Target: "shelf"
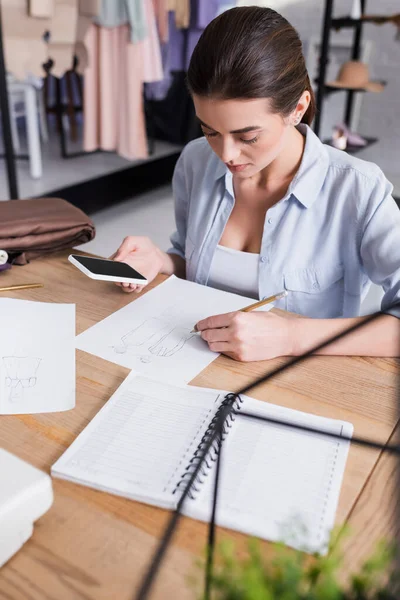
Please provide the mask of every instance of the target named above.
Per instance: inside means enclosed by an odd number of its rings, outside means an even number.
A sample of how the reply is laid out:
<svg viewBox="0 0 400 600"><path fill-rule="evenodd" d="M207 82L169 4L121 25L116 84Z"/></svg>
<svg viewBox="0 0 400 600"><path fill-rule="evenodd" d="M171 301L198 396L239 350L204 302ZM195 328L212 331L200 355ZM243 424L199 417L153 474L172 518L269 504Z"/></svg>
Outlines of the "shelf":
<svg viewBox="0 0 400 600"><path fill-rule="evenodd" d="M339 88L334 86L328 86L330 85L325 84L324 88L326 94L329 94L337 92L347 92L351 91L359 93L366 93L367 91L368 90L360 89L348 88L343 87Z"/></svg>
<svg viewBox="0 0 400 600"><path fill-rule="evenodd" d="M345 152L349 153L350 154L355 154L369 147L378 141L378 138L373 138L365 137L363 138L367 141L367 145L361 147L359 146L353 146L349 145L345 148ZM329 140L324 140L323 144L324 143L333 147L332 140L328 139Z"/></svg>
<svg viewBox="0 0 400 600"><path fill-rule="evenodd" d="M330 86L326 84L325 83L324 89L325 87L325 94L329 94L342 91L348 92L363 93L369 92L369 91L370 90L361 89L357 89L346 87L342 87ZM387 85L387 81L382 80L374 80L374 82L377 81L376 82L385 86ZM370 92L371 93L380 93L378 92ZM318 83L317 80L316 83Z"/></svg>
<svg viewBox="0 0 400 600"><path fill-rule="evenodd" d="M314 130L318 137L321 132L321 125L323 114L324 101L326 102L330 96L336 92L346 92L344 97L345 111L343 122L351 120L354 101L358 98L357 94L369 91L368 87L363 89L355 89L351 87L337 87L328 83L335 83L331 76L327 81L327 66L329 62L330 47L329 40L329 30L351 29L352 46L351 55L353 60L360 56L361 40L364 24L371 24L382 25L389 22L393 23L395 15L368 14L365 8L365 2L362 2L362 13L359 19L355 19L348 15L343 15L338 18L333 18L334 6L334 0L325 0L325 8L323 24L322 37L320 41L321 51L317 77L312 81L319 87L316 89L317 111ZM366 146L349 146L344 150L351 154L356 154L377 142L377 138L365 138ZM387 85L386 81L378 80L373 83L379 83L378 90L370 93L379 93ZM351 78L346 80L351 84L360 80ZM332 146L332 140L328 139L323 142ZM341 79L339 73L336 79Z"/></svg>
<svg viewBox="0 0 400 600"><path fill-rule="evenodd" d="M350 17L343 17L332 19L331 24L332 29L336 29L336 30L344 28L350 28L359 26L361 24L369 23L373 23L380 24L376 23L375 19L381 17L377 15L376 17L370 16L372 17L366 17L362 19L353 19Z"/></svg>

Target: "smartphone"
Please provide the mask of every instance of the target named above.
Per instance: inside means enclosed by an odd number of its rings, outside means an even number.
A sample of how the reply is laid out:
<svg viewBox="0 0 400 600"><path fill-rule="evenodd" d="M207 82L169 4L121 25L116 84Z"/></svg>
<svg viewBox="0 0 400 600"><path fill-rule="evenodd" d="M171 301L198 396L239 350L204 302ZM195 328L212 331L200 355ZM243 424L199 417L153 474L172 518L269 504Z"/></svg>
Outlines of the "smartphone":
<svg viewBox="0 0 400 600"><path fill-rule="evenodd" d="M93 279L113 282L130 283L144 285L148 283L146 278L126 263L114 261L113 260L76 255L70 255L67 259L86 275Z"/></svg>

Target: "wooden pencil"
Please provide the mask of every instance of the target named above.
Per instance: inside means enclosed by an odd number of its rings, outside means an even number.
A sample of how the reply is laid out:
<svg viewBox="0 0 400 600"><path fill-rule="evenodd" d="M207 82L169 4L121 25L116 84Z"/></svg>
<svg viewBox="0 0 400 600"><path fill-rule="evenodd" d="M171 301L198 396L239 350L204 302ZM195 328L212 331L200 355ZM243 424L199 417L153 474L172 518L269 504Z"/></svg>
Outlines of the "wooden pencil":
<svg viewBox="0 0 400 600"><path fill-rule="evenodd" d="M35 288L43 287L43 283L32 283L30 284L23 284L13 285L5 287L0 287L0 292L5 291L10 291Z"/></svg>

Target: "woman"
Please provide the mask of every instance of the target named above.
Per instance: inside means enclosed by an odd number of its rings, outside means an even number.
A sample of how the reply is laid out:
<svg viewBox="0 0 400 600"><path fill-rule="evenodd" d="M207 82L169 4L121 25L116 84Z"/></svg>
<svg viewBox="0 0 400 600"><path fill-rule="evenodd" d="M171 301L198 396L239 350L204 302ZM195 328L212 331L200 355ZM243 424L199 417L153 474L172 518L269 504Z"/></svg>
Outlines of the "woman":
<svg viewBox="0 0 400 600"><path fill-rule="evenodd" d="M165 254L147 238L131 236L125 239L114 258L132 265L151 281L158 273L173 274L200 283L262 299L286 288L289 295L275 305L290 312L279 315L267 312L233 313L213 315L197 324L203 338L212 350L242 361L262 360L285 355L297 355L358 322L360 305L372 281L383 287L382 316L323 349L321 353L335 355L397 356L400 346L400 305L393 307L400 299L400 213L391 195L392 187L376 165L352 157L343 152L322 144L309 127L315 112L314 98L297 33L282 16L269 8L243 7L226 11L209 24L194 50L188 73L188 84L205 137L189 143L177 163L173 179L177 231L171 236L172 248ZM141 291L136 286L124 285L124 291ZM297 313L309 318L295 318L289 313Z"/></svg>

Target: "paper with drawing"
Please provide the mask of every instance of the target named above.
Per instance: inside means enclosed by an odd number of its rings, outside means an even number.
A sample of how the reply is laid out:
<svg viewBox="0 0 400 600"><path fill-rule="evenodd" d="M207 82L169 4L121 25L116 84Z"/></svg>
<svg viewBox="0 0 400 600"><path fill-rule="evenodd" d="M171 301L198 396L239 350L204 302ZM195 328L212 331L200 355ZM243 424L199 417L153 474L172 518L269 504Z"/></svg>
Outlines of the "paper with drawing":
<svg viewBox="0 0 400 600"><path fill-rule="evenodd" d="M61 411L75 407L75 305L34 302L0 297L1 332L0 339L0 414L22 414Z"/></svg>
<svg viewBox="0 0 400 600"><path fill-rule="evenodd" d="M254 303L255 299L247 298L190 282L172 276L160 285L92 327L77 337L77 348L96 355L151 377L172 383L188 383L219 355L210 351L206 342L201 339L200 335L190 333L196 322L213 314L220 314L240 309L247 305ZM264 310L272 307L268 305Z"/></svg>

